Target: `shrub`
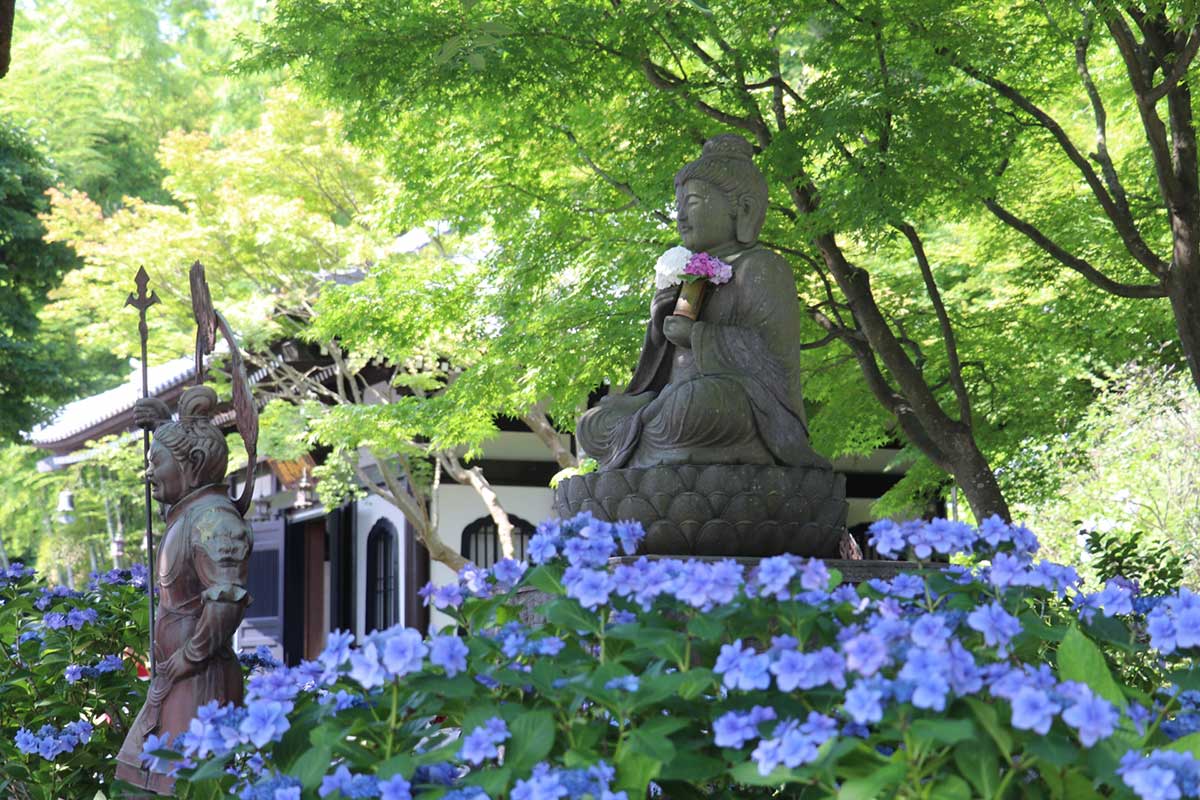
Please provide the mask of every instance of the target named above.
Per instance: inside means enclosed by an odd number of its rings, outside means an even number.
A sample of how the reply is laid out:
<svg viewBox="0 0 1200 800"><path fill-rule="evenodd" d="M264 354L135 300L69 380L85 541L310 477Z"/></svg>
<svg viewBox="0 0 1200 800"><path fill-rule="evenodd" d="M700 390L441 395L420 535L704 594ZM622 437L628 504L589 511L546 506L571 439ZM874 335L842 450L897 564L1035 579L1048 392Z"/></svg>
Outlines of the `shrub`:
<svg viewBox="0 0 1200 800"><path fill-rule="evenodd" d="M76 592L62 586L48 587L35 578L33 571L15 563L0 574L0 704L0 796L39 798L90 798L111 782L115 754L123 741L127 727L145 699L145 683L137 679L137 660L132 654L144 651L147 627L145 568L94 574L86 591Z"/></svg>
<svg viewBox="0 0 1200 800"><path fill-rule="evenodd" d="M629 798L660 790L667 797L999 797L1197 796L1199 741L1193 713L1200 675L1192 659L1200 645L1200 598L1184 590L1156 601L1136 597L1131 584L1113 579L1099 593L1085 594L1073 569L1032 559L1038 541L1028 530L990 519L977 529L946 521L875 524L871 541L882 553L908 552L919 559L956 554L967 563L850 587L821 562L783 555L749 567L734 561L643 559L609 566L619 547L631 554L642 532L637 526L580 518L543 524L529 545L533 568L506 560L488 571L467 567L456 584L425 588L426 601L451 613L459 627L427 638L401 627L372 634L352 648L350 634L336 634L318 660L252 676L246 709L206 707L180 741L151 743L149 757L164 769L174 760L183 796L262 798L339 797L428 798ZM1139 654L1154 667L1145 680L1116 680L1112 654ZM543 622L531 626L517 618L524 601Z"/></svg>

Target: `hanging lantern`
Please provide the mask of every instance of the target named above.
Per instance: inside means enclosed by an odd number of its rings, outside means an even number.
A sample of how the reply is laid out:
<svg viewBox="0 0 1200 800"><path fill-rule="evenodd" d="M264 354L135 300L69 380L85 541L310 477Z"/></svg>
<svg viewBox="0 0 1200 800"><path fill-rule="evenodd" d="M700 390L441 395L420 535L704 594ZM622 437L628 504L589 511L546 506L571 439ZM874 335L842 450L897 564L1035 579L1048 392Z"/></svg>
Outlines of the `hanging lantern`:
<svg viewBox="0 0 1200 800"><path fill-rule="evenodd" d="M296 485L296 493L293 507L297 509L307 509L313 505L313 500L311 495L311 491L314 485L308 475L307 469L305 469Z"/></svg>
<svg viewBox="0 0 1200 800"><path fill-rule="evenodd" d="M69 488L64 488L59 492L56 510L57 514L57 522L63 525L71 525L75 520L74 513L75 507L73 493Z"/></svg>

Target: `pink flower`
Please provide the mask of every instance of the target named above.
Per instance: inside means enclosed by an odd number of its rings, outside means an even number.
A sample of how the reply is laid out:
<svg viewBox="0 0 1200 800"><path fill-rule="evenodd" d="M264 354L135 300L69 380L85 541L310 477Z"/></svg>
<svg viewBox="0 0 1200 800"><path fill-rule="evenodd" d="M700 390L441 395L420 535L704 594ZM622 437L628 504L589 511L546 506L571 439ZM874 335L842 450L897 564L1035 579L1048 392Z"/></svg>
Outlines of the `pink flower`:
<svg viewBox="0 0 1200 800"><path fill-rule="evenodd" d="M683 276L693 276L697 278L705 278L715 285L724 284L732 278L732 267L728 264L723 262L704 252L692 254L683 271Z"/></svg>

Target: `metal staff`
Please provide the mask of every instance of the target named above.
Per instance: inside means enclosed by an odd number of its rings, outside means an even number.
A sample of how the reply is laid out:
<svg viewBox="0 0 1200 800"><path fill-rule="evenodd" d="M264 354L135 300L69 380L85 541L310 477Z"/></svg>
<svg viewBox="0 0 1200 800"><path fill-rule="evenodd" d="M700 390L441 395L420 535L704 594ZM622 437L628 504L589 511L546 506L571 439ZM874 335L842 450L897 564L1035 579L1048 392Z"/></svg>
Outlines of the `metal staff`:
<svg viewBox="0 0 1200 800"><path fill-rule="evenodd" d="M155 623L154 594L155 580L153 534L153 504L150 479L148 475L150 440L150 428L143 427L143 458L146 514L146 530L145 534L147 573L147 588L149 608L149 651L151 676L156 675L156 663L154 649L154 627ZM139 312L139 329L141 356L142 398L149 397L147 353L148 341L147 311L150 306L160 302L156 292L146 293L149 277L142 266L135 277L137 295L131 292L127 298L125 305L135 307Z"/></svg>

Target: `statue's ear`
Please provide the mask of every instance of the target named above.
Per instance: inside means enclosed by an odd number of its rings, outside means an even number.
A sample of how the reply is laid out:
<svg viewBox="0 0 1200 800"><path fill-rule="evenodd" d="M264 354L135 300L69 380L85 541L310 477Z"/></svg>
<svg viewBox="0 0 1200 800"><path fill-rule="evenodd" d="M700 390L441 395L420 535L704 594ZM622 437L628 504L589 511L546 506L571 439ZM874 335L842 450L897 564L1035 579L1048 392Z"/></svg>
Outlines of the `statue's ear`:
<svg viewBox="0 0 1200 800"><path fill-rule="evenodd" d="M736 206L736 236L739 243L750 244L756 241L758 233L758 222L759 216L756 201L749 193L742 195L738 200Z"/></svg>

